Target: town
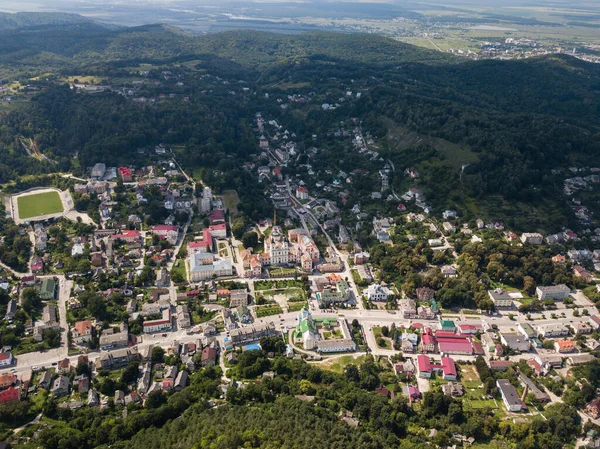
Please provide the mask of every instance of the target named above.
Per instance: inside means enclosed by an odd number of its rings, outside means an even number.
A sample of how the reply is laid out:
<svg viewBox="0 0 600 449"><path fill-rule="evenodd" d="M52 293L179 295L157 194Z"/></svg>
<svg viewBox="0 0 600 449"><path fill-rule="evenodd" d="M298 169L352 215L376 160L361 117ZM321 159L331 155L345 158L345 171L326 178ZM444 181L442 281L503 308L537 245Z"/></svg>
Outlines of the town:
<svg viewBox="0 0 600 449"><path fill-rule="evenodd" d="M391 398L401 394L417 405L426 392L441 389L445 395L464 398L471 409L490 408L507 417L534 416L543 412L543 403L575 402L582 420L600 425L600 398L581 387L600 380L575 377L576 368L595 362L600 333L598 273L600 269L600 249L595 249L600 229L578 235L569 229L548 236L535 231L516 234L499 221L462 220L455 210L435 211L417 186L396 194L390 179L399 175L411 182L420 177L415 168L396 174L393 164L379 156L377 142L355 117L344 121L331 137L347 141L359 169L333 171L320 161L319 136L313 135L313 147L300 148L294 132L257 112L254 118L257 152L243 167L264 186L265 196L272 204L273 216L254 221L237 211L237 193L233 190L217 192L188 175L166 144L140 150L152 159L151 165L111 167L103 162L90 167L86 178L60 177L61 188L33 188L6 198L6 215L11 220L2 245L15 249L23 240L32 244L28 262L3 257L0 292L6 303L1 333L0 374L0 402L7 403L38 395L52 395L60 408L143 405L152 395L184 390L192 373L204 367L221 367L224 388L234 380L229 376L242 354L282 340L286 356L325 366L336 361L370 356L388 361L394 387L380 385L375 392ZM597 180L595 174L565 180L565 194L569 196ZM345 102L361 99L359 93L349 92L322 105L322 111L334 110ZM477 258L490 258L484 267L486 283L469 284ZM368 176L371 195L358 197L352 187ZM387 203L390 216L373 214L372 203ZM272 98L282 107L304 97ZM574 208L584 225L589 224L579 202ZM585 444L600 444L593 434ZM47 208L52 196L55 208Z"/></svg>

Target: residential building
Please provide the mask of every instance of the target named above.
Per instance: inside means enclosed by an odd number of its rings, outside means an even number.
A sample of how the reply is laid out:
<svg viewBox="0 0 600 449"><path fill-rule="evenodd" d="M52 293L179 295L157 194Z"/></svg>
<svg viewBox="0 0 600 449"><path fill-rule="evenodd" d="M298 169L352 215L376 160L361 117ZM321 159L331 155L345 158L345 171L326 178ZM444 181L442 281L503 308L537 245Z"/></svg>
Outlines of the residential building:
<svg viewBox="0 0 600 449"><path fill-rule="evenodd" d="M217 359L217 352L215 348L210 347L206 347L202 350L201 361L201 365L204 366L215 366Z"/></svg>
<svg viewBox="0 0 600 449"><path fill-rule="evenodd" d="M569 334L568 328L564 325L560 323L555 323L551 324L542 325L538 326L538 334L545 338L552 338L565 336Z"/></svg>
<svg viewBox="0 0 600 449"><path fill-rule="evenodd" d="M331 306L333 304L337 304L345 302L349 299L350 289L348 284L345 280L339 279L334 286L330 286L330 285L323 287L322 291L316 292L316 297L320 305L327 307Z"/></svg>
<svg viewBox="0 0 600 449"><path fill-rule="evenodd" d="M429 301L434 298L435 292L436 291L432 289L427 287L421 287L416 289L416 295L418 300L421 301Z"/></svg>
<svg viewBox="0 0 600 449"><path fill-rule="evenodd" d="M144 321L143 325L143 329L144 333L151 333L168 331L172 330L172 320L170 306L162 310L162 318L154 320Z"/></svg>
<svg viewBox="0 0 600 449"><path fill-rule="evenodd" d="M370 301L377 302L386 302L388 298L389 290L379 284L371 284L364 292Z"/></svg>
<svg viewBox="0 0 600 449"><path fill-rule="evenodd" d="M352 352L356 351L357 347L356 343L350 339L336 339L332 340L319 340L317 343L317 351L320 353L329 353L348 352Z"/></svg>
<svg viewBox="0 0 600 449"><path fill-rule="evenodd" d="M446 396L459 397L464 395L464 390L462 384L457 382L450 382L441 386L442 390Z"/></svg>
<svg viewBox="0 0 600 449"><path fill-rule="evenodd" d="M191 318L187 304L182 305L177 305L176 310L177 321L179 329L183 329L187 328L191 326Z"/></svg>
<svg viewBox="0 0 600 449"><path fill-rule="evenodd" d="M550 402L551 399L550 396L539 388L537 386L532 380L523 373L519 373L519 379L523 385L527 388L530 393L534 395L537 400L541 402Z"/></svg>
<svg viewBox="0 0 600 449"><path fill-rule="evenodd" d="M188 385L189 381L189 375L187 371L185 370L181 370L183 371L180 371L176 378L174 383L173 388L176 391L180 391Z"/></svg>
<svg viewBox="0 0 600 449"><path fill-rule="evenodd" d="M4 318L7 322L12 323L15 314L17 309L17 302L13 299L11 299L8 303L6 313Z"/></svg>
<svg viewBox="0 0 600 449"><path fill-rule="evenodd" d="M157 225L152 228L152 234L158 236L167 240L171 245L175 245L177 243L177 239L179 234L179 227L172 225Z"/></svg>
<svg viewBox="0 0 600 449"><path fill-rule="evenodd" d="M566 353L575 352L577 349L577 345L575 341L571 340L558 340L554 342L555 350L559 353Z"/></svg>
<svg viewBox="0 0 600 449"><path fill-rule="evenodd" d="M363 251L356 253L354 256L354 264L356 265L360 265L364 264L368 262L370 258L370 254L368 252Z"/></svg>
<svg viewBox="0 0 600 449"><path fill-rule="evenodd" d="M226 239L227 237L227 228L225 223L221 223L221 224L210 225L209 228L210 233L211 237L218 239Z"/></svg>
<svg viewBox="0 0 600 449"><path fill-rule="evenodd" d="M278 334L273 323L267 323L263 324L255 324L251 326L242 327L230 331L230 335L231 341L234 346L244 345L243 344L255 342L264 337L270 337L278 335Z"/></svg>
<svg viewBox="0 0 600 449"><path fill-rule="evenodd" d="M73 342L79 345L87 343L92 340L92 330L93 328L91 320L85 320L76 322L72 330L72 334Z"/></svg>
<svg viewBox="0 0 600 449"><path fill-rule="evenodd" d="M301 186L296 189L296 197L300 200L308 200L309 198L309 193L307 188L303 186Z"/></svg>
<svg viewBox="0 0 600 449"><path fill-rule="evenodd" d="M593 277L586 269L579 265L575 265L573 268L573 272L576 277L578 277L582 278L585 282L590 283L593 279Z"/></svg>
<svg viewBox="0 0 600 449"><path fill-rule="evenodd" d="M507 409L511 412L519 412L524 409L524 405L519 396L514 386L510 382L509 380L504 379L500 379L495 382L499 390L503 401Z"/></svg>
<svg viewBox="0 0 600 449"><path fill-rule="evenodd" d="M6 373L6 372L0 374L0 389L3 389L8 387L16 383L18 379L16 375L12 373Z"/></svg>
<svg viewBox="0 0 600 449"><path fill-rule="evenodd" d="M526 340L529 340L533 338L537 338L538 334L536 330L528 323L519 323L517 326L517 330L524 336Z"/></svg>
<svg viewBox="0 0 600 449"><path fill-rule="evenodd" d="M520 238L522 243L525 244L537 245L541 245L543 241L543 235L539 233L523 233Z"/></svg>
<svg viewBox="0 0 600 449"><path fill-rule="evenodd" d="M112 348L125 347L128 345L129 337L128 329L126 327L119 332L114 332L113 328L105 329L101 335L99 341L100 347Z"/></svg>
<svg viewBox="0 0 600 449"><path fill-rule="evenodd" d="M528 352L530 349L530 344L529 340L522 335L518 333L514 332L500 332L500 339L503 345L508 347L514 351L523 352Z"/></svg>
<svg viewBox="0 0 600 449"><path fill-rule="evenodd" d="M69 392L69 388L70 380L67 376L59 375L54 381L52 389L52 393L53 393L55 397L59 397L67 395Z"/></svg>
<svg viewBox="0 0 600 449"><path fill-rule="evenodd" d="M588 334L592 332L592 326L587 323L583 322L575 322L570 325L575 335L584 334Z"/></svg>
<svg viewBox="0 0 600 449"><path fill-rule="evenodd" d="M110 352L104 353L96 360L96 367L105 369L114 370L120 369L126 366L133 361L139 360L139 354L136 350L124 348Z"/></svg>
<svg viewBox="0 0 600 449"><path fill-rule="evenodd" d="M428 356L422 354L417 356L417 367L418 377L423 378L431 378L433 370L432 369L431 362Z"/></svg>
<svg viewBox="0 0 600 449"><path fill-rule="evenodd" d="M488 290L488 294L490 298L493 302L496 308L511 308L513 305L513 298L509 295L507 291L501 288L498 288L493 290Z"/></svg>
<svg viewBox="0 0 600 449"><path fill-rule="evenodd" d="M433 336L430 329L426 328L424 332L421 336L421 351L425 353L428 353L435 352L436 344L435 338Z"/></svg>
<svg viewBox="0 0 600 449"><path fill-rule="evenodd" d="M403 318L406 319L411 319L417 316L417 309L415 301L411 299L407 299L405 298L400 300L400 309L402 310Z"/></svg>
<svg viewBox="0 0 600 449"><path fill-rule="evenodd" d="M55 299L55 296L57 287L57 283L54 278L45 278L42 282L38 292L41 299L46 301Z"/></svg>
<svg viewBox="0 0 600 449"><path fill-rule="evenodd" d="M98 406L100 402L99 401L99 397L97 392L92 389L89 389L88 392L87 405L91 407Z"/></svg>
<svg viewBox="0 0 600 449"><path fill-rule="evenodd" d="M242 306L248 306L248 291L245 289L235 289L230 291L230 308L236 308Z"/></svg>
<svg viewBox="0 0 600 449"><path fill-rule="evenodd" d="M42 313L41 320L35 322L35 325L33 331L34 338L38 341L42 341L44 333L50 330L59 330L60 326L57 317L57 308L53 305L47 305L43 308Z"/></svg>
<svg viewBox="0 0 600 449"><path fill-rule="evenodd" d="M568 298L570 294L570 288L563 284L561 284L554 286L538 286L536 289L536 295L539 300L543 301L547 299L562 300Z"/></svg>
<svg viewBox="0 0 600 449"><path fill-rule="evenodd" d="M596 398L586 405L585 409L584 407L584 412L589 415L594 419L596 419L600 417L600 398Z"/></svg>
<svg viewBox="0 0 600 449"><path fill-rule="evenodd" d="M20 389L12 386L10 386L10 387L4 390L0 391L0 403L4 403L8 402L17 401L20 399Z"/></svg>
<svg viewBox="0 0 600 449"><path fill-rule="evenodd" d="M197 282L223 276L231 276L233 273L233 268L232 261L228 259L222 260L216 258L214 254L197 252L189 255L190 278L191 282Z"/></svg>

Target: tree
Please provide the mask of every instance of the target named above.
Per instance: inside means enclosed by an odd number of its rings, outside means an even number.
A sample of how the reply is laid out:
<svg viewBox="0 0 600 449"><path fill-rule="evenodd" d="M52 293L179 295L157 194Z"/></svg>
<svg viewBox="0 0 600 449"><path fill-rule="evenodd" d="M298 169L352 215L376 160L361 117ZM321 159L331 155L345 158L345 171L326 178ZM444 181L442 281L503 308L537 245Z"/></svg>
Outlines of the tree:
<svg viewBox="0 0 600 449"><path fill-rule="evenodd" d="M164 359L165 352L163 348L159 346L155 346L152 350L151 359L153 363L161 363L165 360Z"/></svg>
<svg viewBox="0 0 600 449"><path fill-rule="evenodd" d="M255 231L244 232L242 239L242 242L244 246L244 248L256 247L258 243L258 235Z"/></svg>
<svg viewBox="0 0 600 449"><path fill-rule="evenodd" d="M524 276L523 281L523 290L530 296L534 296L535 294L536 288L537 286L534 278L530 276Z"/></svg>
<svg viewBox="0 0 600 449"><path fill-rule="evenodd" d="M123 372L120 380L126 384L129 384L136 381L139 375L139 368L138 363L132 361ZM152 355L154 357L154 347Z"/></svg>
<svg viewBox="0 0 600 449"><path fill-rule="evenodd" d="M381 329L382 335L385 337L389 337L389 328L387 326L383 326Z"/></svg>

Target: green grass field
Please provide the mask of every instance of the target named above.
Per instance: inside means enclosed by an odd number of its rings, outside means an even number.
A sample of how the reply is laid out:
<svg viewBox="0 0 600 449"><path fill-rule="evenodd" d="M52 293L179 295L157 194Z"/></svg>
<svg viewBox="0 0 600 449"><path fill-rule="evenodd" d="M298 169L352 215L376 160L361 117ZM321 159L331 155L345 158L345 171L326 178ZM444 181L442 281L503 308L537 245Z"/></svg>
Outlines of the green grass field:
<svg viewBox="0 0 600 449"><path fill-rule="evenodd" d="M50 192L45 192L21 197L17 198L19 219L26 219L43 215L63 212L62 202L58 193L54 191Z"/></svg>

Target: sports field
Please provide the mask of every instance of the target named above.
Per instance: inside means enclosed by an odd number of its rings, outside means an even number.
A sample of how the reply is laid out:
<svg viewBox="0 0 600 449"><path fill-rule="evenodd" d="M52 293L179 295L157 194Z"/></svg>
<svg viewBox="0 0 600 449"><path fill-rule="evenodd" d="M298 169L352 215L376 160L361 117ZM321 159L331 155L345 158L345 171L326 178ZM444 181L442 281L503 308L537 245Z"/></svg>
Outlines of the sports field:
<svg viewBox="0 0 600 449"><path fill-rule="evenodd" d="M26 219L43 215L59 213L63 212L63 206L58 192L53 191L51 192L44 192L37 194L35 194L17 197L18 213L20 219Z"/></svg>

